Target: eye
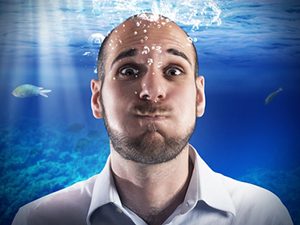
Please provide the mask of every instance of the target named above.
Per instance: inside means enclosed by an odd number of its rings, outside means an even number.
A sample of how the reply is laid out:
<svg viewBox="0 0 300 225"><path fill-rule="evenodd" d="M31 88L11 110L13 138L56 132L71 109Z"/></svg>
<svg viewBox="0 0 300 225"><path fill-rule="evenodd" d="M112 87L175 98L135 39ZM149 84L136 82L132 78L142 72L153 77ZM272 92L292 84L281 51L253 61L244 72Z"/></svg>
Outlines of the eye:
<svg viewBox="0 0 300 225"><path fill-rule="evenodd" d="M169 76L179 76L183 74L183 71L177 67L173 66L172 67L168 67L165 71L165 74Z"/></svg>
<svg viewBox="0 0 300 225"><path fill-rule="evenodd" d="M137 77L139 73L139 70L131 66L126 66L119 69L119 74L124 77Z"/></svg>

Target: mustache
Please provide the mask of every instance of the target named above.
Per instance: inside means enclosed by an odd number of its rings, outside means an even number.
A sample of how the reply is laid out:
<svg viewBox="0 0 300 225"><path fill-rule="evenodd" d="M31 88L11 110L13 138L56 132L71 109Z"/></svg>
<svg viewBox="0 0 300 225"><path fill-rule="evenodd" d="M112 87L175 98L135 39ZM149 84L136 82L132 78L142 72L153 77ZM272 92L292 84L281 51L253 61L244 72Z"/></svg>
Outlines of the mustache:
<svg viewBox="0 0 300 225"><path fill-rule="evenodd" d="M136 113L138 112L144 114L165 114L173 110L172 109L170 106L166 105L159 105L148 102L147 103L143 103L139 104L133 106L133 112Z"/></svg>

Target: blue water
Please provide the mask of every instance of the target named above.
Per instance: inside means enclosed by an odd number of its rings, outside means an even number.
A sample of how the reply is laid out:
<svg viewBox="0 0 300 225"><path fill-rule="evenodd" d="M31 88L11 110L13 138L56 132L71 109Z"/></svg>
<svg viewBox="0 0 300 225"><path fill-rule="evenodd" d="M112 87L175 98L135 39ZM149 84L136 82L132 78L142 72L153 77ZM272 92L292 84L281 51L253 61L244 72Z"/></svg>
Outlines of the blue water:
<svg viewBox="0 0 300 225"><path fill-rule="evenodd" d="M1 224L9 224L18 208L22 205L39 197L69 185L101 171L109 153L108 140L102 121L93 119L90 107L90 79L95 78L96 57L100 43L109 30L125 18L142 10L159 12L175 20L189 33L198 50L200 71L206 78L207 107L204 117L198 120L196 130L191 141L208 164L215 170L229 176L268 188L279 196L288 208L296 225L300 223L300 182L300 100L300 2L295 0L243 1L182 1L149 1L125 3L124 1L53 1L46 3L39 1L14 1L0 1L0 101L2 106L0 112L0 203ZM10 94L17 85L29 83L52 90L48 98L36 97L20 99ZM265 106L265 98L280 87L284 89Z"/></svg>

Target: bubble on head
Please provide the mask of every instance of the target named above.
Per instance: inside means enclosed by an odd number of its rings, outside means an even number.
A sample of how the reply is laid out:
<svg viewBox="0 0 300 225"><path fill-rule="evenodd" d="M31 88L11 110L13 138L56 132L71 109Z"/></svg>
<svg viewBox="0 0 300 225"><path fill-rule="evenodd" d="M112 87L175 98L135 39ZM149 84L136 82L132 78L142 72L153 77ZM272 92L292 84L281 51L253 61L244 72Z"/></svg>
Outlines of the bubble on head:
<svg viewBox="0 0 300 225"><path fill-rule="evenodd" d="M157 45L156 47L155 45L155 50L160 53L162 53L161 46Z"/></svg>
<svg viewBox="0 0 300 225"><path fill-rule="evenodd" d="M148 46L144 46L143 51L142 49L142 54L148 54L150 52L150 48Z"/></svg>
<svg viewBox="0 0 300 225"><path fill-rule="evenodd" d="M192 41L194 40L190 37L187 37L187 41L190 43L194 42Z"/></svg>
<svg viewBox="0 0 300 225"><path fill-rule="evenodd" d="M159 20L161 16L159 14L153 13L142 13L137 16L143 20L148 20L146 21L154 22Z"/></svg>
<svg viewBox="0 0 300 225"><path fill-rule="evenodd" d="M148 58L147 60L147 64L150 65L154 64L153 63L153 59L152 58Z"/></svg>

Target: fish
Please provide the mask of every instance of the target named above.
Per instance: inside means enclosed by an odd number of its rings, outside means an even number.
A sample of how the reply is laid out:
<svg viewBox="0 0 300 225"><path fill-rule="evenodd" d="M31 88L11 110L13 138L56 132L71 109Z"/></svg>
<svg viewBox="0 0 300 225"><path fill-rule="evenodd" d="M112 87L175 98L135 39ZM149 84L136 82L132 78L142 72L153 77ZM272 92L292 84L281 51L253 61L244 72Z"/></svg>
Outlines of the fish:
<svg viewBox="0 0 300 225"><path fill-rule="evenodd" d="M281 87L279 88L275 91L269 94L265 99L265 105L269 104L275 96L279 94L279 93L283 91L283 90Z"/></svg>
<svg viewBox="0 0 300 225"><path fill-rule="evenodd" d="M24 84L17 87L12 91L12 95L18 98L25 98L35 96L39 96L39 95L44 97L48 97L47 93L51 92L51 90L47 89L45 89L42 87L35 86L30 84Z"/></svg>

